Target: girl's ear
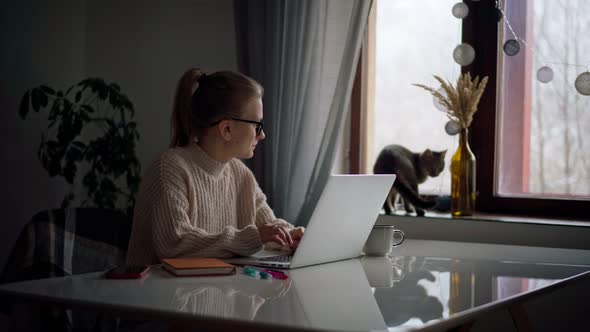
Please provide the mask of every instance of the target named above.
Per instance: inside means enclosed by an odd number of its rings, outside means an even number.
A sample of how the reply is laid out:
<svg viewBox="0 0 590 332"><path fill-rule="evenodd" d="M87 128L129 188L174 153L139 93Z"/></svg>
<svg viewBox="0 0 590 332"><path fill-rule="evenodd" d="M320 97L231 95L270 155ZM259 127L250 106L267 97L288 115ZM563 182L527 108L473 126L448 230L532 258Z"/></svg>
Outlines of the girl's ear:
<svg viewBox="0 0 590 332"><path fill-rule="evenodd" d="M218 124L217 128L220 135L225 141L227 141L231 140L232 136L232 121L228 120L223 120Z"/></svg>

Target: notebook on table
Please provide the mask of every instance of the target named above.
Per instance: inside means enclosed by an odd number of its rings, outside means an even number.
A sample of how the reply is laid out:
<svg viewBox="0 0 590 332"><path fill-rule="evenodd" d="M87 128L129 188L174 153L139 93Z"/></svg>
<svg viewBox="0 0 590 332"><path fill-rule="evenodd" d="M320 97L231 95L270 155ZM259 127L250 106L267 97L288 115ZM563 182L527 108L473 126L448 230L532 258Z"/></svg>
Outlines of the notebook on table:
<svg viewBox="0 0 590 332"><path fill-rule="evenodd" d="M201 276L224 275L236 274L236 267L219 259L213 258L168 258L160 260L164 269L177 276Z"/></svg>
<svg viewBox="0 0 590 332"><path fill-rule="evenodd" d="M366 240L378 216L380 210L392 186L396 176L392 174L388 175L381 174L377 175L331 175L328 180L323 192L308 222L305 233L297 249L293 255L285 255L278 252L261 251L249 257L233 258L223 260L233 264L262 266L288 269L347 259L359 256Z"/></svg>

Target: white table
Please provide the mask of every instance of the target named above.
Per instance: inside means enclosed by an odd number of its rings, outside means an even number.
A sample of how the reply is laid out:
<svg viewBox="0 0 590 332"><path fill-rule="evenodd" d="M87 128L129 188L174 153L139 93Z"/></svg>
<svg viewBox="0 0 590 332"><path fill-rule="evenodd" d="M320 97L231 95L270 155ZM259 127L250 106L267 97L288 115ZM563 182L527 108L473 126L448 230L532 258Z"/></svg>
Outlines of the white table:
<svg viewBox="0 0 590 332"><path fill-rule="evenodd" d="M561 280L590 271L590 251L579 250L417 240L408 240L388 257L374 258L366 257L297 269L289 271L290 278L286 281L254 279L242 274L220 277L174 277L156 266L146 278L138 280L107 280L97 273L0 285L0 295L13 301L56 304L67 307L84 307L135 317L183 322L192 326L227 327L258 330L266 328L313 330L320 329L346 331L403 331L418 328L434 328L476 315L480 311L553 287L559 286Z"/></svg>

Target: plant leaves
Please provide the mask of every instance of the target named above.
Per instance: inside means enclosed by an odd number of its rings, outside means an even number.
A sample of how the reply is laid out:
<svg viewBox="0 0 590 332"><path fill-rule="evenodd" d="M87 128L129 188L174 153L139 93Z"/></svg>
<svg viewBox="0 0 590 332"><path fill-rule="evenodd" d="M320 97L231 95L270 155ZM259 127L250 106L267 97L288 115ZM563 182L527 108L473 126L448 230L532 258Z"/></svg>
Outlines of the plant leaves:
<svg viewBox="0 0 590 332"><path fill-rule="evenodd" d="M108 87L104 86L100 86L97 91L100 99L105 101L109 94L109 91Z"/></svg>
<svg viewBox="0 0 590 332"><path fill-rule="evenodd" d="M96 174L91 169L84 177L82 181L82 182L89 192L94 192L96 189L98 185Z"/></svg>
<svg viewBox="0 0 590 332"><path fill-rule="evenodd" d="M49 112L48 119L50 122L50 126L49 124L48 128L51 128L57 119L57 118L60 113L62 104L63 104L61 99L56 99L53 104Z"/></svg>
<svg viewBox="0 0 590 332"><path fill-rule="evenodd" d="M80 133L78 132L74 132L76 128L75 128L73 123L74 119L71 117L64 116L57 130L57 140L60 146L67 146L72 139Z"/></svg>
<svg viewBox="0 0 590 332"><path fill-rule="evenodd" d="M72 160L68 160L65 167L63 169L63 175L65 179L69 184L73 184L74 180L77 170L77 168L74 161Z"/></svg>
<svg viewBox="0 0 590 332"><path fill-rule="evenodd" d="M61 170L60 158L54 158L48 157L48 166L47 170L50 176L50 177L54 177L59 174L61 174Z"/></svg>
<svg viewBox="0 0 590 332"><path fill-rule="evenodd" d="M120 101L120 99L116 93L111 91L111 92L109 95L109 102L112 108L114 109L118 109L122 104Z"/></svg>
<svg viewBox="0 0 590 332"><path fill-rule="evenodd" d="M109 87L103 79L97 78L91 78L87 80L86 84L90 87L93 93L97 93L99 98L102 100L106 100L108 96L109 92Z"/></svg>
<svg viewBox="0 0 590 332"><path fill-rule="evenodd" d="M32 91L32 102L33 110L36 112L38 112L40 108L41 102L41 98L42 93L38 88L34 88Z"/></svg>
<svg viewBox="0 0 590 332"><path fill-rule="evenodd" d="M82 91L88 87L92 85L92 81L95 80L91 78L87 78L79 82L77 85L82 87Z"/></svg>
<svg viewBox="0 0 590 332"><path fill-rule="evenodd" d="M41 87L40 85L41 90L46 94L53 95L55 95L55 90L50 87L46 85L42 85Z"/></svg>
<svg viewBox="0 0 590 332"><path fill-rule="evenodd" d="M111 83L110 85L111 89L117 92L118 94L120 91L120 87L119 85L115 83Z"/></svg>
<svg viewBox="0 0 590 332"><path fill-rule="evenodd" d="M40 98L41 105L42 107L46 107L48 104L48 96L40 90L38 91L41 91L40 97L41 99Z"/></svg>
<svg viewBox="0 0 590 332"><path fill-rule="evenodd" d="M72 146L73 146L80 150L84 150L86 147L86 146L83 142L79 141L74 141L73 143L72 141Z"/></svg>
<svg viewBox="0 0 590 332"><path fill-rule="evenodd" d="M83 104L81 107L81 111L82 110L87 113L94 113L95 110L91 106L87 104Z"/></svg>
<svg viewBox="0 0 590 332"><path fill-rule="evenodd" d="M71 85L73 86L70 86L67 90L65 94L68 95L76 85Z"/></svg>
<svg viewBox="0 0 590 332"><path fill-rule="evenodd" d="M40 162L51 177L62 176L64 180L73 185L78 177L77 171L82 167L79 163L89 164L90 169L80 181L85 190L84 197L80 197L79 201L88 206L115 208L122 204L122 211L132 211L141 178L141 167L136 155L136 143L139 138L138 125L133 119L134 112L133 105L127 96L122 93L119 85L115 83L106 83L102 78L87 78L69 87L64 97L63 91L58 91L46 86L41 86L25 91L19 106L19 116L24 119L32 108L36 112L47 107L49 112L47 122L49 131L42 136L37 155ZM89 132L99 134L93 140L78 138L88 128ZM74 199L74 189L63 199L62 205L71 205ZM84 103L90 92L89 87L94 95L92 105ZM98 119L91 116L99 110L105 110Z"/></svg>
<svg viewBox="0 0 590 332"><path fill-rule="evenodd" d="M19 114L22 119L24 119L26 116L29 110L30 98L30 91L27 91L22 98L19 107Z"/></svg>
<svg viewBox="0 0 590 332"><path fill-rule="evenodd" d="M85 148L85 146L82 142L76 141L70 145L70 147L66 154L66 160L69 162L77 162L82 161Z"/></svg>

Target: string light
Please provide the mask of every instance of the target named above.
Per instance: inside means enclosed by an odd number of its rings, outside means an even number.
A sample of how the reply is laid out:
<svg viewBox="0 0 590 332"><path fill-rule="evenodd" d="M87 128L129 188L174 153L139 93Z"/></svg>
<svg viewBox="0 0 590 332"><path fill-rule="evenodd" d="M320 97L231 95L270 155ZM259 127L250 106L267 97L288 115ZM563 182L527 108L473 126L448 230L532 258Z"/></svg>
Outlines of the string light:
<svg viewBox="0 0 590 332"><path fill-rule="evenodd" d="M463 19L468 16L469 11L469 7L464 3L460 2L455 4L452 8L452 15L457 18L462 19Z"/></svg>
<svg viewBox="0 0 590 332"><path fill-rule="evenodd" d="M539 68L537 72L537 80L541 82L542 83L548 83L553 80L554 74L552 69L548 66L544 66L540 68Z"/></svg>
<svg viewBox="0 0 590 332"><path fill-rule="evenodd" d="M460 126L454 121L449 120L445 125L445 127L444 128L446 133L451 136L457 135L460 131Z"/></svg>
<svg viewBox="0 0 590 332"><path fill-rule="evenodd" d="M581 94L586 96L590 96L590 72L586 71L578 76L575 81L575 87L577 91Z"/></svg>
<svg viewBox="0 0 590 332"><path fill-rule="evenodd" d="M435 107L439 110L443 112L447 112L446 106L440 102L439 98L433 95L433 103ZM442 87L438 89L437 92L446 97L446 93Z"/></svg>
<svg viewBox="0 0 590 332"><path fill-rule="evenodd" d="M472 63L475 58L475 51L473 47L469 44L467 43L461 43L454 49L453 54L453 58L456 62L462 66L466 66Z"/></svg>

